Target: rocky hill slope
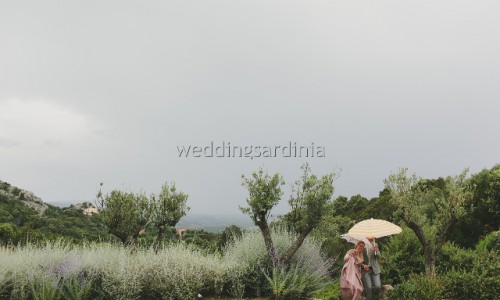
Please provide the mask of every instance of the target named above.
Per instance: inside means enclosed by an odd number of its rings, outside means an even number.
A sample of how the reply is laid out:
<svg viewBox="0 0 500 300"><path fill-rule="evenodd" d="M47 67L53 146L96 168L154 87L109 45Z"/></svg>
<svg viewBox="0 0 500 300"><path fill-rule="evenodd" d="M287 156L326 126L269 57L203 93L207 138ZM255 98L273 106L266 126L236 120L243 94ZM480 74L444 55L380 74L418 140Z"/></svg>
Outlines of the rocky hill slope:
<svg viewBox="0 0 500 300"><path fill-rule="evenodd" d="M7 182L0 180L0 194L12 197L20 201L27 206L32 208L37 211L41 216L49 206L40 198L41 197L36 196L33 192L22 189L12 185Z"/></svg>

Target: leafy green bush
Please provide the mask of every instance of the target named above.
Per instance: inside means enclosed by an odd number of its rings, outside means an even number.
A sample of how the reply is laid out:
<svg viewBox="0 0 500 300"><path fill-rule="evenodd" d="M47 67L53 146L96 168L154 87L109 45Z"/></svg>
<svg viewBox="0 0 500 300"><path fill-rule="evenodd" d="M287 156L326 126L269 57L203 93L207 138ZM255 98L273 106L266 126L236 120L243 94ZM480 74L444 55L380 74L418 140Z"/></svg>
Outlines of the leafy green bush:
<svg viewBox="0 0 500 300"><path fill-rule="evenodd" d="M445 274L440 276L440 280L445 288L445 294L448 298L468 300L469 299L478 299L476 300L485 299L499 299L500 295L500 278L499 265L497 261L496 266L496 276L489 276L488 274L491 268L485 265L485 270L481 270L476 268L470 271L462 270L452 270Z"/></svg>
<svg viewBox="0 0 500 300"><path fill-rule="evenodd" d="M329 281L327 277L308 272L304 270L303 266L296 265L289 268L281 267L273 267L271 275L265 274L265 275L270 287L272 295L274 299L306 299L323 288L327 283Z"/></svg>
<svg viewBox="0 0 500 300"><path fill-rule="evenodd" d="M491 250L496 252L496 254L500 255L500 231L494 231L485 236L484 238L480 240L476 246L476 250L479 251L491 251Z"/></svg>
<svg viewBox="0 0 500 300"><path fill-rule="evenodd" d="M487 256L483 256L474 251L474 250L462 248L453 243L446 243L443 247L441 252L437 259L437 272L441 274L445 273L453 269L472 270L477 260L484 264L488 259Z"/></svg>
<svg viewBox="0 0 500 300"><path fill-rule="evenodd" d="M500 298L500 260L496 251L478 250L482 248L478 246L476 250L460 248L454 244L449 243L444 245L442 253L439 258L438 271L440 275L439 278L445 288L446 296L455 299L495 299Z"/></svg>
<svg viewBox="0 0 500 300"><path fill-rule="evenodd" d="M90 299L91 294L93 286L93 280L94 280L93 276L87 276L89 274L81 273L80 274L68 277L61 280L61 292L64 299L69 300L81 300Z"/></svg>
<svg viewBox="0 0 500 300"><path fill-rule="evenodd" d="M425 275L412 275L408 280L398 285L392 290L386 293L390 300L433 300L442 299L444 294L444 289L440 282L435 278L426 277Z"/></svg>
<svg viewBox="0 0 500 300"><path fill-rule="evenodd" d="M235 225L231 225L227 227L226 227L219 236L218 239L217 244L218 250L221 250L225 248L229 243L234 242L235 239L240 238L241 238L242 234L242 232L241 228Z"/></svg>
<svg viewBox="0 0 500 300"><path fill-rule="evenodd" d="M382 270L381 278L384 284L396 285L404 281L412 274L419 274L424 272L424 263L422 247L416 235L407 227L403 226L403 231L399 234L390 238L388 242L381 244L381 257L380 262Z"/></svg>
<svg viewBox="0 0 500 300"><path fill-rule="evenodd" d="M337 279L335 282L330 284L315 294L315 298L323 300L340 300L341 294L340 283Z"/></svg>
<svg viewBox="0 0 500 300"><path fill-rule="evenodd" d="M30 282L31 290L31 295L34 300L59 300L60 296L59 278L55 278L49 275L43 275Z"/></svg>

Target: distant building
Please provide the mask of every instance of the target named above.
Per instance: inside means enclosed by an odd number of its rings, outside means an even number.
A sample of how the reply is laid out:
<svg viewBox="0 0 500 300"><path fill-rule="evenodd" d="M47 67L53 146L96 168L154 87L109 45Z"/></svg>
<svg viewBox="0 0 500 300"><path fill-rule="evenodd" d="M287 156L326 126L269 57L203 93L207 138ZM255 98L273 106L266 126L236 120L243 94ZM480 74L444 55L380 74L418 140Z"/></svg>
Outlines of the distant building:
<svg viewBox="0 0 500 300"><path fill-rule="evenodd" d="M99 213L99 210L97 208L93 207L88 207L83 209L83 214L88 216L92 216L91 215Z"/></svg>

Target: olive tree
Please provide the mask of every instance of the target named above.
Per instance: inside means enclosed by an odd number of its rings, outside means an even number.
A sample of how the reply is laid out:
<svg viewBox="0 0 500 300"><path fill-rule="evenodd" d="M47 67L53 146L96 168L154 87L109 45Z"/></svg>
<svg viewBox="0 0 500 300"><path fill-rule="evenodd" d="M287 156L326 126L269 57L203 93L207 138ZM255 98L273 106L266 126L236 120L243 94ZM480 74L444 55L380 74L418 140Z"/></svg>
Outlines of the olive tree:
<svg viewBox="0 0 500 300"><path fill-rule="evenodd" d="M175 183L171 183L170 186L167 181L162 187L160 194L158 196L154 195L151 198L151 223L157 228L158 232L155 244L156 250L160 246L164 236L165 230L169 227L175 227L181 218L186 215L190 208L186 204L189 195L177 190Z"/></svg>
<svg viewBox="0 0 500 300"><path fill-rule="evenodd" d="M289 203L291 207L291 211L286 217L288 223L290 221L298 235L297 239L292 244L281 257L277 257L269 229L268 219L271 209L278 204L283 193L281 187L284 183L283 178L277 173L272 176L264 174L262 170L252 173L252 177L247 178L243 175L243 184L247 189L249 193L247 200L248 207L240 209L245 213L250 215L255 225L259 227L263 236L268 253L270 262L274 264L279 260L284 266L288 265L291 259L300 247L308 235L320 222L330 203L333 192L333 174L329 174L325 175L320 178L312 174L308 164L302 165L303 175L295 184Z"/></svg>
<svg viewBox="0 0 500 300"><path fill-rule="evenodd" d="M334 174L332 173L325 175L320 178L312 174L308 164L302 165L303 175L300 179L296 181L289 202L291 208L291 212L287 214L287 218L298 235L298 238L284 254L282 258L283 263L286 265L294 254L302 244L305 239L313 229L319 225L325 215L330 211L328 208L331 204L332 196L334 191L333 182Z"/></svg>
<svg viewBox="0 0 500 300"><path fill-rule="evenodd" d="M273 264L276 262L276 253L271 236L268 220L272 208L277 205L283 193L280 187L285 184L282 176L276 172L272 177L261 169L257 172L253 172L252 177L248 178L243 175L243 184L247 189L249 193L247 200L248 207L240 207L243 213L248 214L254 223L260 230L263 236L265 245L269 256L270 263Z"/></svg>
<svg viewBox="0 0 500 300"><path fill-rule="evenodd" d="M117 190L113 190L108 194L103 195L99 190L98 199L98 206L100 210L100 217L109 232L119 238L121 242L125 245L135 246L138 237L143 232L150 221L151 213L151 207L149 198L143 193L139 193L135 194L130 192L125 192Z"/></svg>
<svg viewBox="0 0 500 300"><path fill-rule="evenodd" d="M435 180L427 180L417 177L414 173L411 177L407 175L407 169L400 169L398 173L390 175L385 181L386 188L390 190L393 203L397 209L396 213L404 222L409 228L413 230L422 246L424 253L424 259L425 271L427 276L435 276L436 257L449 237L453 227L461 217L465 215L467 206L473 196L473 187L467 181L467 169L457 176L442 178Z"/></svg>

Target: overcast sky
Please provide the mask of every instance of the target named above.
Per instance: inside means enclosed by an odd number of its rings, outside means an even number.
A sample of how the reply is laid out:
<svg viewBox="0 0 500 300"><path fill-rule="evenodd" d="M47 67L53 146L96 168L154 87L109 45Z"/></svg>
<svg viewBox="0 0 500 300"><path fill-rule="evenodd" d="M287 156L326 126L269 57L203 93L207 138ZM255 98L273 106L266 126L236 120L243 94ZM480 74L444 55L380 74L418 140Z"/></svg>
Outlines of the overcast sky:
<svg viewBox="0 0 500 300"><path fill-rule="evenodd" d="M189 194L189 202L193 212L238 213L238 205L244 205L247 194L241 183L241 176L259 168L283 174L287 183L280 209L285 210L291 184L299 177L301 163L309 162L314 173L338 172L334 195L374 197L383 189L383 179L403 166L427 179L457 174L467 166L474 173L500 162L500 1L428 1L420 0L400 1L234 1L87 1L3 1L0 5L0 179L33 192L49 204L94 201L101 181L106 193L115 188L132 191L158 192L165 181L175 181L179 189ZM213 140L215 146L225 143L241 146L285 146L291 143L324 148L324 157L179 157L178 146L209 146Z"/></svg>

